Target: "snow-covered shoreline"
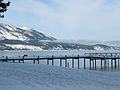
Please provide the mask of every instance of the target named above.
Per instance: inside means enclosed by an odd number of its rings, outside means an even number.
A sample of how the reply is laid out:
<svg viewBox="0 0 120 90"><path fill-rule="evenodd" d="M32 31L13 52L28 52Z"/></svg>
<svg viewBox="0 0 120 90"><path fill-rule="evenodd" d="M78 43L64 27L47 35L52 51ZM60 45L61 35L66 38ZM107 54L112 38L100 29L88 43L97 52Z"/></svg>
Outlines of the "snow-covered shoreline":
<svg viewBox="0 0 120 90"><path fill-rule="evenodd" d="M19 63L21 64L15 63L0 63L0 90L38 90L76 90L119 90L120 86L120 72L108 72L94 71L75 69L64 68L58 67L54 67L45 65L31 64L25 64Z"/></svg>

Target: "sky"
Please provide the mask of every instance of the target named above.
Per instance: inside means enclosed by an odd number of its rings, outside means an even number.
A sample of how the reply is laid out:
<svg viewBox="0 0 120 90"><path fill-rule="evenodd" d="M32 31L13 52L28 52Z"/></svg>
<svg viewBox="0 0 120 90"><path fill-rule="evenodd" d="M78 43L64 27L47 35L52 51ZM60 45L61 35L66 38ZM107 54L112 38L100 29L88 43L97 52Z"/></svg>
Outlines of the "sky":
<svg viewBox="0 0 120 90"><path fill-rule="evenodd" d="M120 0L8 0L10 1L11 1L11 6L9 7L7 12L5 12L5 18L0 20L1 23L11 24L16 26L19 27L24 26L29 27L36 30L54 37L58 39L73 40L98 40L107 41L116 40L120 40Z"/></svg>

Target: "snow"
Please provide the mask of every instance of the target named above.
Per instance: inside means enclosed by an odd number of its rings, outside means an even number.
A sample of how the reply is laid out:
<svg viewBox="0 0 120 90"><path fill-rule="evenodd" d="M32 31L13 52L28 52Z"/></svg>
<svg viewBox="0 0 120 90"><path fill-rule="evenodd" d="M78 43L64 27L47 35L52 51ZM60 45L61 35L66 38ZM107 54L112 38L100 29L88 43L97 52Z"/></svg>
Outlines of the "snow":
<svg viewBox="0 0 120 90"><path fill-rule="evenodd" d="M103 50L105 49L99 46L94 46L94 49L97 50Z"/></svg>
<svg viewBox="0 0 120 90"><path fill-rule="evenodd" d="M9 39L14 40L21 40L22 41L27 39L27 37L23 36L23 35L16 32L11 32L11 33L4 31L1 30L0 32L3 34L0 34L0 37L7 39L11 40Z"/></svg>
<svg viewBox="0 0 120 90"><path fill-rule="evenodd" d="M2 26L0 29L0 38L1 40L5 39L14 40L19 40L23 41L29 38L27 38L27 37L22 34L18 32L16 27L12 25L8 24L1 24Z"/></svg>
<svg viewBox="0 0 120 90"><path fill-rule="evenodd" d="M23 49L36 50L44 50L40 47L35 46L31 45L28 45L16 44L17 45L11 44L7 44L5 45L13 48L16 49Z"/></svg>
<svg viewBox="0 0 120 90"><path fill-rule="evenodd" d="M20 29L27 30L32 30L30 28L26 27L20 27Z"/></svg>
<svg viewBox="0 0 120 90"><path fill-rule="evenodd" d="M119 90L120 86L120 72L109 72L93 71L85 70L73 69L51 66L35 64L21 63L20 64L16 63L2 63L1 61L0 66L0 90L38 90Z"/></svg>
<svg viewBox="0 0 120 90"><path fill-rule="evenodd" d="M8 30L15 31L17 30L16 27L10 24L7 25L7 23L4 27L8 29Z"/></svg>

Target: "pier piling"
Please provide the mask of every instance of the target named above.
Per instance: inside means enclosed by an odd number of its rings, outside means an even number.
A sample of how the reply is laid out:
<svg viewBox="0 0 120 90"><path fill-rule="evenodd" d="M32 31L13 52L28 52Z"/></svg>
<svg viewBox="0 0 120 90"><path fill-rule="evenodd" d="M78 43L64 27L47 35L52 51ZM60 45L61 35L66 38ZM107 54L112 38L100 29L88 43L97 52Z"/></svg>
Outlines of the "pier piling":
<svg viewBox="0 0 120 90"><path fill-rule="evenodd" d="M72 59L72 68L74 68L74 59Z"/></svg>

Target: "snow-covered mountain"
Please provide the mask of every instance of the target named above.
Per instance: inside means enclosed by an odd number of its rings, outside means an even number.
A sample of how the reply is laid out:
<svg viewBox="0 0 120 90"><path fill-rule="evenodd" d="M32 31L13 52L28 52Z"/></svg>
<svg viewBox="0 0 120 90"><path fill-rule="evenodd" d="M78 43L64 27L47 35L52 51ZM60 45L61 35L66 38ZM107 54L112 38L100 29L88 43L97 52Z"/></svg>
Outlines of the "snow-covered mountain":
<svg viewBox="0 0 120 90"><path fill-rule="evenodd" d="M113 46L110 44L108 44L110 42L106 42L107 44L105 45L99 41L89 41L81 40L77 41L67 40L69 41L62 40L58 40L55 38L42 33L33 29L32 29L25 27L16 27L12 25L8 24L2 24L1 22L0 27L0 50L24 50L22 49L27 50L120 50L120 48L115 46Z"/></svg>
<svg viewBox="0 0 120 90"><path fill-rule="evenodd" d="M25 27L16 27L12 25L8 24L4 24L0 23L0 50L5 50L9 49L7 50L20 49L37 49L41 50L41 47L39 46L35 46L34 44L38 45L37 44L38 42L42 40L45 41L51 41L56 40L56 39L50 36L44 34L32 29Z"/></svg>
<svg viewBox="0 0 120 90"><path fill-rule="evenodd" d="M18 28L12 25L6 24L0 24L0 40L6 40L4 39L13 40L28 41L28 42L33 40L37 41L44 40L52 40L50 41L55 40L57 40L55 38L44 35L44 34L32 29L26 27L22 27Z"/></svg>

